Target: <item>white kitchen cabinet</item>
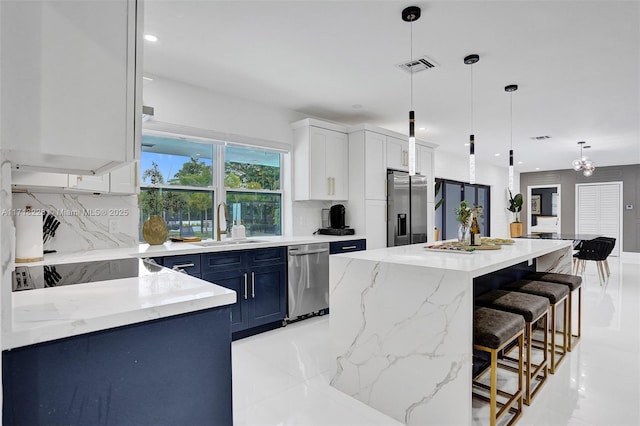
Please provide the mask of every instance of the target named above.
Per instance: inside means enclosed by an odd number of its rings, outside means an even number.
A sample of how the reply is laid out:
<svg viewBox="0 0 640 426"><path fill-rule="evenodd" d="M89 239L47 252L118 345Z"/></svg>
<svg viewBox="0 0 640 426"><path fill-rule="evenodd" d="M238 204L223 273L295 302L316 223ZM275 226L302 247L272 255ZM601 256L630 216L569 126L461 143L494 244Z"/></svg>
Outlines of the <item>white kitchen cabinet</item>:
<svg viewBox="0 0 640 426"><path fill-rule="evenodd" d="M68 187L68 175L59 173L37 172L29 172L12 170L11 177L13 187L22 188L55 188L60 189Z"/></svg>
<svg viewBox="0 0 640 426"><path fill-rule="evenodd" d="M372 200L386 200L387 173L386 172L386 136L370 131L365 132L364 168L365 182L364 180L365 190L365 199Z"/></svg>
<svg viewBox="0 0 640 426"><path fill-rule="evenodd" d="M110 183L109 188L109 192L113 194L135 194L139 193L139 164L137 161L111 171L109 174Z"/></svg>
<svg viewBox="0 0 640 426"><path fill-rule="evenodd" d="M403 140L395 137L387 136L386 139L386 148L387 168L404 171L408 171L409 162L408 147L408 140Z"/></svg>
<svg viewBox="0 0 640 426"><path fill-rule="evenodd" d="M136 159L139 142L139 125L141 114L141 71L137 65L141 56L140 32L142 27L142 3L135 0L61 1L0 1L0 35L3 56L0 71L2 125L1 134L3 146L15 170L31 170L81 174L103 174L118 165Z"/></svg>
<svg viewBox="0 0 640 426"><path fill-rule="evenodd" d="M364 232L367 240L367 249L374 249L387 247L387 202L380 200L365 200L365 228Z"/></svg>
<svg viewBox="0 0 640 426"><path fill-rule="evenodd" d="M296 200L348 200L348 142L346 133L335 129L341 127L325 124L334 128L317 127L324 122L307 119L293 124L294 132L294 195Z"/></svg>
<svg viewBox="0 0 640 426"><path fill-rule="evenodd" d="M433 201L435 196L434 191L435 180L434 179L434 152L433 148L417 144L416 145L416 167L417 173L427 177L430 187L429 185L428 197L430 201Z"/></svg>
<svg viewBox="0 0 640 426"><path fill-rule="evenodd" d="M68 175L68 189L75 190L83 191L101 193L108 193L110 184L109 179L109 173L101 175L76 175L72 174Z"/></svg>
<svg viewBox="0 0 640 426"><path fill-rule="evenodd" d="M31 172L20 170L12 170L12 187L19 189L28 189L33 191L50 192L92 192L104 194L134 194L139 193L138 174L138 169L137 162L133 162L128 164L103 175L81 175L45 172Z"/></svg>

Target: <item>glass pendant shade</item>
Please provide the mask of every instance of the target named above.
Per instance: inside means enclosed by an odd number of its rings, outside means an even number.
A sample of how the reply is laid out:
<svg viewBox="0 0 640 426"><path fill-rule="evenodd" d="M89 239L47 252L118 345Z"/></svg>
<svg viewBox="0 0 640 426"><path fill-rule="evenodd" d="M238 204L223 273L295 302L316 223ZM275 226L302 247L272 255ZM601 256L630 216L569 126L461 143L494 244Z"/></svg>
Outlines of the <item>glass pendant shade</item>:
<svg viewBox="0 0 640 426"><path fill-rule="evenodd" d="M509 168L508 183L508 187L510 191L513 191L514 176L513 155L513 150L509 150Z"/></svg>
<svg viewBox="0 0 640 426"><path fill-rule="evenodd" d="M471 184L475 184L475 149L475 144L474 135L470 135L470 144L469 167L469 183Z"/></svg>
<svg viewBox="0 0 640 426"><path fill-rule="evenodd" d="M577 160L573 160L572 165L574 170L576 171L580 171L582 166L581 163L581 161L576 159Z"/></svg>
<svg viewBox="0 0 640 426"><path fill-rule="evenodd" d="M416 161L415 132L414 128L415 126L415 122L414 111L410 111L409 118L410 125L409 128L409 136L408 159L409 175L411 176L415 175L416 171Z"/></svg>

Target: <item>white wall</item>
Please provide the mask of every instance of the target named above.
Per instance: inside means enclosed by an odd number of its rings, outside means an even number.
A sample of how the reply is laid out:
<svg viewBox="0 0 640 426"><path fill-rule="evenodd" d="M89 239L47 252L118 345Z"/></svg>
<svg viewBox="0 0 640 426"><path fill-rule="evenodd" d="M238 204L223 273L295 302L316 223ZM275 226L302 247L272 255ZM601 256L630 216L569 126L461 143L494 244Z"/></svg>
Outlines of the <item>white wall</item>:
<svg viewBox="0 0 640 426"><path fill-rule="evenodd" d="M307 117L293 111L274 107L214 92L197 86L158 77L154 77L153 81L145 83L143 90L143 104L154 107L154 114L153 121L188 126L196 128L240 135L285 143L290 146L293 139L290 123Z"/></svg>
<svg viewBox="0 0 640 426"><path fill-rule="evenodd" d="M490 186L491 218L491 232L493 237L507 237L510 235L509 224L512 220L512 214L507 210L508 202L508 167L500 167L476 161L476 183ZM435 148L435 178L443 178L465 182L469 182L469 169L468 156L463 154L459 155L454 155ZM514 187L517 193L520 186L520 178L518 172L514 176Z"/></svg>

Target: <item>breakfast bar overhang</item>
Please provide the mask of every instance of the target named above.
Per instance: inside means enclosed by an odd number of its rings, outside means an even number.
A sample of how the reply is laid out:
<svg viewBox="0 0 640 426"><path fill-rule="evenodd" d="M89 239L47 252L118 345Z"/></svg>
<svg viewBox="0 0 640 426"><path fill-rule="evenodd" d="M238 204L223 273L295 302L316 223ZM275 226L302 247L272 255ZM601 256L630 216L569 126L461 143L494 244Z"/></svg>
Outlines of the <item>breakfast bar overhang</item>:
<svg viewBox="0 0 640 426"><path fill-rule="evenodd" d="M332 356L335 366L331 381L331 386L408 425L449 425L472 424L471 398L474 282L508 279L510 274L518 274L518 268L559 273L571 273L572 241L519 239L512 245L505 245L499 250L476 251L472 253L459 253L426 251L423 243L333 256L330 260L330 321Z"/></svg>

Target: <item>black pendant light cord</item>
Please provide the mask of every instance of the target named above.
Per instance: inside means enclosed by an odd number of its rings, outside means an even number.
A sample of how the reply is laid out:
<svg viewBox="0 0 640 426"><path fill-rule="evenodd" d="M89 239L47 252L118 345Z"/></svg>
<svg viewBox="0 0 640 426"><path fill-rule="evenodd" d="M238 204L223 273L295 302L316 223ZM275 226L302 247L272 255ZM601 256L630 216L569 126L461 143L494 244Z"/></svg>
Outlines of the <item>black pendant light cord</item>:
<svg viewBox="0 0 640 426"><path fill-rule="evenodd" d="M413 18L410 22L410 58L412 65L413 63ZM411 66L410 79L410 110L413 110L413 66Z"/></svg>
<svg viewBox="0 0 640 426"><path fill-rule="evenodd" d="M473 92L474 94L473 77L473 65L471 65L470 68L470 75L471 83L470 81L471 93L470 100L471 122L471 133L473 136L474 132L474 99Z"/></svg>

